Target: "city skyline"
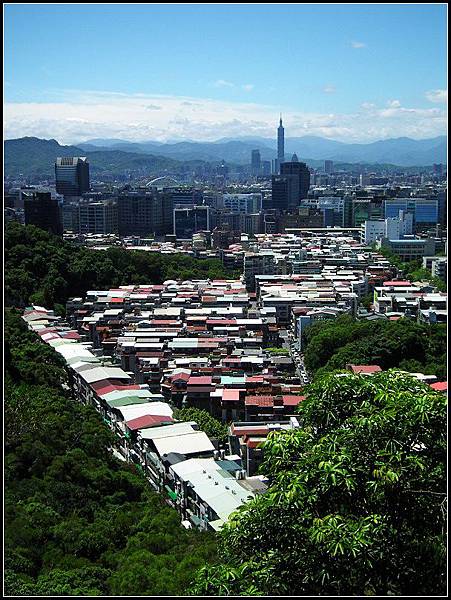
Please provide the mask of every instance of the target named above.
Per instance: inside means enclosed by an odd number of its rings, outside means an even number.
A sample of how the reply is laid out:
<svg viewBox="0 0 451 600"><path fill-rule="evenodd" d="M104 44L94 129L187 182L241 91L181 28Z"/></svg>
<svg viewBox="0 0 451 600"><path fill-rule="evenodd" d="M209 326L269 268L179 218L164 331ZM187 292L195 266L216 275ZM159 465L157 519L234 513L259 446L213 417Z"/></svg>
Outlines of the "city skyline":
<svg viewBox="0 0 451 600"><path fill-rule="evenodd" d="M315 135L347 142L366 142L401 136L423 139L446 133L447 100L446 55L446 5L391 5L108 5L51 5L5 5L5 137L37 136L73 144L94 137L110 137L135 141L158 140L188 140L211 141L226 137L258 136L274 138L275 120L281 111L289 136Z"/></svg>

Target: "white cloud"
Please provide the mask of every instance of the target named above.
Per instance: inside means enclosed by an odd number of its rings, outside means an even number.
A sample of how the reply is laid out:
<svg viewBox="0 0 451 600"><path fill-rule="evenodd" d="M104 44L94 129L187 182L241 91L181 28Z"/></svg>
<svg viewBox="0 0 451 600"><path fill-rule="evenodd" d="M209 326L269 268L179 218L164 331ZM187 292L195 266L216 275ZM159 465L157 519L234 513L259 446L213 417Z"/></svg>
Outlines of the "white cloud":
<svg viewBox="0 0 451 600"><path fill-rule="evenodd" d="M215 87L220 87L218 88L225 87L235 87L235 84L231 82L221 79L217 80L213 83L214 88Z"/></svg>
<svg viewBox="0 0 451 600"><path fill-rule="evenodd" d="M397 108L401 107L401 104L399 100L390 100L387 102L387 106L390 108Z"/></svg>
<svg viewBox="0 0 451 600"><path fill-rule="evenodd" d="M255 86L252 84L245 84L241 86L244 91L251 91L253 90Z"/></svg>
<svg viewBox="0 0 451 600"><path fill-rule="evenodd" d="M447 90L439 89L435 89L437 90L432 90L425 93L426 98L430 101L436 103L447 103Z"/></svg>
<svg viewBox="0 0 451 600"><path fill-rule="evenodd" d="M362 48L367 47L367 44L366 44L362 42L356 41L352 41L351 44L352 47L356 49L358 49Z"/></svg>
<svg viewBox="0 0 451 600"><path fill-rule="evenodd" d="M323 87L323 92L327 94L332 94L336 92L336 87L333 85L327 85Z"/></svg>
<svg viewBox="0 0 451 600"><path fill-rule="evenodd" d="M192 139L210 141L223 137L249 135L275 138L280 107L249 102L231 102L200 98L138 94L130 95L105 92L71 90L65 92L61 91L57 102L5 103L4 132L7 139L28 136L34 136L48 139L55 138L61 143L72 144L93 137L115 137L135 141L179 139ZM350 142L369 141L390 137L407 136L417 138L435 137L446 133L446 112L442 106L425 109L401 107L392 101L388 106L379 107L369 102L364 103L355 112L330 114L302 112L283 108L284 123L287 136L316 135ZM160 110L149 110L148 106L159 106Z"/></svg>

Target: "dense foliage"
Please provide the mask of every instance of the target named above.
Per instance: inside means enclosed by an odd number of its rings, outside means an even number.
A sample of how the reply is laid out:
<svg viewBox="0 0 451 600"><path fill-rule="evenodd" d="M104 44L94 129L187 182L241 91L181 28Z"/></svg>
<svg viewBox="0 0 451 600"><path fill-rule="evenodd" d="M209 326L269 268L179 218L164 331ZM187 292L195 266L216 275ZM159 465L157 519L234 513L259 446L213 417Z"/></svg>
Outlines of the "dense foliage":
<svg viewBox="0 0 451 600"><path fill-rule="evenodd" d="M205 410L192 407L186 407L188 408L176 409L174 412L174 419L186 422L189 421L195 421L198 425L200 430L206 433L209 438L217 439L221 443L226 443L228 438L228 426L212 416Z"/></svg>
<svg viewBox="0 0 451 600"><path fill-rule="evenodd" d="M317 376L335 369L345 368L346 364L378 364L383 370L398 367L404 370L436 375L440 379L446 379L446 324L421 324L409 318L402 318L396 321L382 319L374 320L356 320L348 315L342 315L335 320L318 322L306 328L304 336L306 368Z"/></svg>
<svg viewBox="0 0 451 600"><path fill-rule="evenodd" d="M446 398L412 377L389 370L371 377L350 374L328 374L310 386L308 397L298 408L300 429L271 433L265 445L265 459L261 470L270 476L271 486L268 492L248 503L235 513L221 532L219 545L222 564L201 568L191 592L198 595L413 595L446 595Z"/></svg>
<svg viewBox="0 0 451 600"><path fill-rule="evenodd" d="M82 296L90 289L107 289L121 285L160 283L168 279L219 278L233 278L237 273L225 270L218 259L197 259L184 255L163 255L155 252L132 251L117 247L110 248L105 251L97 251L73 245L34 226L23 226L15 222L7 224L5 232L5 295L6 305L22 307L32 303L52 308L57 304L63 306L69 297Z"/></svg>
<svg viewBox="0 0 451 600"><path fill-rule="evenodd" d="M412 282L421 281L427 281L429 282L440 291L446 291L447 287L446 282L436 277L432 277L432 272L422 266L422 260L420 259L404 262L387 247L383 247L378 250L383 256L389 260L392 265L396 266L398 270L402 272L404 277Z"/></svg>
<svg viewBox="0 0 451 600"><path fill-rule="evenodd" d="M110 451L115 439L93 408L76 403L60 386L65 380L65 372L57 354L39 341L27 328L15 311L8 311L5 316L6 375L5 404L5 590L7 595L184 595L196 568L216 560L216 543L213 535L183 528L177 512L165 504L161 497L150 490L147 481L134 467L115 459Z"/></svg>

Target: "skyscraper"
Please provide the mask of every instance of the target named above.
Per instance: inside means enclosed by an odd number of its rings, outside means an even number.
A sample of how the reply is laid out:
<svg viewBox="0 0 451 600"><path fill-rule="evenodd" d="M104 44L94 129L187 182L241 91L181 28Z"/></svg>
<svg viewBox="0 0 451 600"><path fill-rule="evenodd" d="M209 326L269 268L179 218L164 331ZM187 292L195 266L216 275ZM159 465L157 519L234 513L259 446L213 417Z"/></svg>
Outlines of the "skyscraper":
<svg viewBox="0 0 451 600"><path fill-rule="evenodd" d="M295 183L292 184L293 190L297 197L293 204L290 201L288 208L294 208L299 206L301 200L307 198L310 185L310 172L306 164L302 162L292 161L294 162L287 162L282 164L280 170L281 175L291 176L295 178ZM293 156L297 159L296 155Z"/></svg>
<svg viewBox="0 0 451 600"><path fill-rule="evenodd" d="M55 170L56 190L58 194L62 194L66 197L77 197L88 191L90 187L89 176L89 164L86 157L57 157L55 164Z"/></svg>
<svg viewBox="0 0 451 600"><path fill-rule="evenodd" d="M118 195L118 215L119 235L123 236L132 235L138 235L142 237L147 237L152 234L160 237L164 231L164 224L163 205L164 195L157 192L139 191L127 191Z"/></svg>
<svg viewBox="0 0 451 600"><path fill-rule="evenodd" d="M261 158L260 151L257 149L252 151L251 158L251 167L252 175L259 175L261 170Z"/></svg>
<svg viewBox="0 0 451 600"><path fill-rule="evenodd" d="M280 115L280 123L277 132L277 157L279 169L279 172L281 172L280 169L281 164L285 161L284 142L284 128L282 124L282 118Z"/></svg>

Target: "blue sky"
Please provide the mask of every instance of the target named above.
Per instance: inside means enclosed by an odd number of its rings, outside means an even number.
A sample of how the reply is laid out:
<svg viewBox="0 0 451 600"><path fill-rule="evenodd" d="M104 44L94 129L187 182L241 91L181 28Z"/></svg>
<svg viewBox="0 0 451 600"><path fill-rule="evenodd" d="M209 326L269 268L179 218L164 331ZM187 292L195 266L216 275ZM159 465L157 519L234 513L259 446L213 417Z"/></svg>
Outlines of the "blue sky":
<svg viewBox="0 0 451 600"><path fill-rule="evenodd" d="M419 138L430 137L446 132L447 64L446 8L445 4L365 5L173 5L108 4L8 5L4 8L6 136L36 135L68 142L80 141L86 137L120 137L126 139L215 139L226 136L249 135L271 135L279 110L284 113L287 135L321 135L345 141L365 141L402 135Z"/></svg>

